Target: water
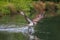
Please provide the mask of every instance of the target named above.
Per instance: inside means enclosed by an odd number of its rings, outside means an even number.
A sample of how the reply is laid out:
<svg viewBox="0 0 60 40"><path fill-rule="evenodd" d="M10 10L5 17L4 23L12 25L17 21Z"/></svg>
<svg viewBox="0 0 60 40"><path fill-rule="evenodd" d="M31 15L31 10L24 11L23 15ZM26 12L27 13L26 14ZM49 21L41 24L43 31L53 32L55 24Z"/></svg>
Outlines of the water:
<svg viewBox="0 0 60 40"><path fill-rule="evenodd" d="M16 24L8 25L8 24L2 24L2 25L0 25L0 35L2 35L2 40L8 40L8 39L10 40L11 39L11 40L15 40L15 37L13 37L13 34L14 36L16 35L18 35L17 37L18 40L20 40L20 39L22 40L21 38L18 37L21 37L23 35L26 36L26 37L30 35L29 33L33 34L34 33L34 27L31 27L29 28L28 26L25 25L24 26L22 25L21 27L20 25L15 25ZM8 36L8 37L5 38L4 36ZM0 36L0 40L1 40L1 36ZM5 39L3 39L3 37L4 37ZM20 34L21 36L19 36ZM22 33L22 35L21 34ZM3 35L5 35L3 36ZM16 34L15 33L16 33ZM15 35L14 34L15 34ZM18 34L19 34L19 35ZM28 34L29 34L29 35ZM9 36L8 36L9 35ZM12 38L11 37L12 37ZM25 38L25 37L24 37ZM19 38L19 39L18 38ZM27 39L28 39L28 38Z"/></svg>
<svg viewBox="0 0 60 40"><path fill-rule="evenodd" d="M7 25L3 25L5 26L1 25L0 27L0 31L4 31L12 33L13 32L19 33L18 32L24 33L28 33L28 30L33 33L34 33L34 27L30 27L30 30L28 26L24 26L20 27L16 25L10 25L7 27L6 28Z"/></svg>
<svg viewBox="0 0 60 40"><path fill-rule="evenodd" d="M46 18L41 21L43 22L40 21L36 27L35 30L37 30L35 34L36 35L41 39L46 40L60 40L60 16L56 16L54 17Z"/></svg>

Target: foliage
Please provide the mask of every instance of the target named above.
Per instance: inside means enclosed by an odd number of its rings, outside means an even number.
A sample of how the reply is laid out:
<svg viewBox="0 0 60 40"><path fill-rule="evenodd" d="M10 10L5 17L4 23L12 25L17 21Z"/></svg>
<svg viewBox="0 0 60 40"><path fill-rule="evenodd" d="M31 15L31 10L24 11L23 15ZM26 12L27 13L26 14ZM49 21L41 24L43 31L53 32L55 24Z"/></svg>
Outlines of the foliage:
<svg viewBox="0 0 60 40"><path fill-rule="evenodd" d="M33 0L0 0L0 10L2 10L2 12L7 13L9 13L9 10L7 9L9 4L13 4L16 9L19 10L21 9L25 11L29 11L30 10L29 5L32 6L30 5L32 1Z"/></svg>
<svg viewBox="0 0 60 40"><path fill-rule="evenodd" d="M60 2L60 0L44 0L47 1L58 2Z"/></svg>
<svg viewBox="0 0 60 40"><path fill-rule="evenodd" d="M60 2L60 0L32 0L35 1L47 1L56 2Z"/></svg>
<svg viewBox="0 0 60 40"><path fill-rule="evenodd" d="M9 22L22 23L22 24L27 22L25 20L23 17L19 15L17 16L16 14L14 17L10 17L11 12L9 8L9 6L11 6L14 12L15 9L15 11L19 10L23 10L26 14L27 15L29 15L30 11L29 13L30 9L30 6L33 6L31 4L32 0L0 0L0 16L3 16L1 17L0 17L1 21L0 19L0 23L9 23ZM5 14L8 14L6 17ZM12 18L12 22L11 20ZM13 13L12 12L12 14L13 14ZM17 12L17 14L18 14L18 13Z"/></svg>

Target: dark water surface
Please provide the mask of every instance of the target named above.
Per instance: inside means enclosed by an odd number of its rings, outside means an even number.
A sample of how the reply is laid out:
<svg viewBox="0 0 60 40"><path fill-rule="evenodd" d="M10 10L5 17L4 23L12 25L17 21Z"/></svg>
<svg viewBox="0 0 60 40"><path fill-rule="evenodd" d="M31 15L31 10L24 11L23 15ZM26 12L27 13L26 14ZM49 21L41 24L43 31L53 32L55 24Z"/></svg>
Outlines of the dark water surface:
<svg viewBox="0 0 60 40"><path fill-rule="evenodd" d="M35 34L36 35L41 39L44 40L60 40L60 16L58 16L54 17L46 18L41 21L37 24L36 29L37 30Z"/></svg>
<svg viewBox="0 0 60 40"><path fill-rule="evenodd" d="M24 27L21 28L20 26L22 25L13 25L15 24L10 25L6 24L2 24L1 26L0 24L0 40L27 40L27 37L24 35L23 34L26 29L26 28ZM25 30L23 30L24 28L25 28Z"/></svg>
<svg viewBox="0 0 60 40"><path fill-rule="evenodd" d="M0 32L0 40L26 40L26 37L21 33L12 33L4 32Z"/></svg>
<svg viewBox="0 0 60 40"><path fill-rule="evenodd" d="M23 25L25 26L21 25L11 24L7 25L9 24L4 24L0 25L0 39L3 40L28 40L28 32L29 34L28 30L28 28L30 32L33 33L34 33L34 27L32 27L29 29L27 25Z"/></svg>

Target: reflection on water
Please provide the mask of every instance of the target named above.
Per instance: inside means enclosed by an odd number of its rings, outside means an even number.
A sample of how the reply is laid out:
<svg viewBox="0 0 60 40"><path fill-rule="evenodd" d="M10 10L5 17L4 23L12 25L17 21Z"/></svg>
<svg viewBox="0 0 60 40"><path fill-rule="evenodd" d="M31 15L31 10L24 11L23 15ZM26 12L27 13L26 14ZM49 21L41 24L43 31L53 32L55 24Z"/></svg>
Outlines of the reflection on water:
<svg viewBox="0 0 60 40"><path fill-rule="evenodd" d="M6 32L22 32L22 33L28 33L28 30L31 31L33 33L34 32L34 27L30 27L29 29L28 26L22 26L21 28L20 26L17 25L9 25L9 26L6 25L4 26L2 25L0 26L0 31L6 31ZM6 26L7 26L7 27Z"/></svg>
<svg viewBox="0 0 60 40"><path fill-rule="evenodd" d="M24 36L22 36L24 34L25 35L25 34L28 34L28 26L22 26L21 28L19 25L14 25L14 24L10 25L7 24L7 25L5 25L3 24L3 25L0 25L0 34L1 36L0 36L0 40L17 40L18 39L18 40L20 40L20 37L24 37L25 38ZM32 27L29 30L31 33L34 33L34 28ZM15 38L16 35L17 39ZM20 34L21 36L19 36ZM23 38L21 40L23 40ZM3 38L5 38L3 39ZM22 35L21 34L22 34Z"/></svg>
<svg viewBox="0 0 60 40"><path fill-rule="evenodd" d="M8 32L0 32L0 40L24 40L24 39L26 40L26 37L22 33L8 33ZM23 38L25 38L23 39Z"/></svg>
<svg viewBox="0 0 60 40"><path fill-rule="evenodd" d="M43 19L41 23L41 21L38 23L36 28L37 32L34 34L37 35L40 39L47 40L60 40L60 16L55 16L57 17L52 17Z"/></svg>

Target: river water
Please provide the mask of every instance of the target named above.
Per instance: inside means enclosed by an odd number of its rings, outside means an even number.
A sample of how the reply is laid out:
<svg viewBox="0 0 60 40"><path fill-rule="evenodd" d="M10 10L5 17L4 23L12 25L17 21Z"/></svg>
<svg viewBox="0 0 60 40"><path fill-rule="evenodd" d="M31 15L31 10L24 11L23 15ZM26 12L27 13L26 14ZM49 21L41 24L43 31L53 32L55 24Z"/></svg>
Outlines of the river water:
<svg viewBox="0 0 60 40"><path fill-rule="evenodd" d="M4 34L9 33L11 34L14 33L22 33L24 35L29 34L29 32L33 34L34 32L34 27L30 27L30 29L28 26L24 25L20 25L10 24L12 25L8 24L3 24L1 25L0 26L0 32L7 32ZM28 32L28 30L29 30L29 31ZM2 33L2 35L3 35L3 34ZM9 34L7 34L7 35L8 35ZM32 36L32 35L31 34L31 36Z"/></svg>
<svg viewBox="0 0 60 40"><path fill-rule="evenodd" d="M12 33L12 32L16 32L16 33L20 32L24 33L28 33L28 30L32 32L33 34L34 32L34 27L30 27L30 28L29 30L28 26L23 26L21 27L17 25L11 24L13 25L0 25L0 31L4 31Z"/></svg>

